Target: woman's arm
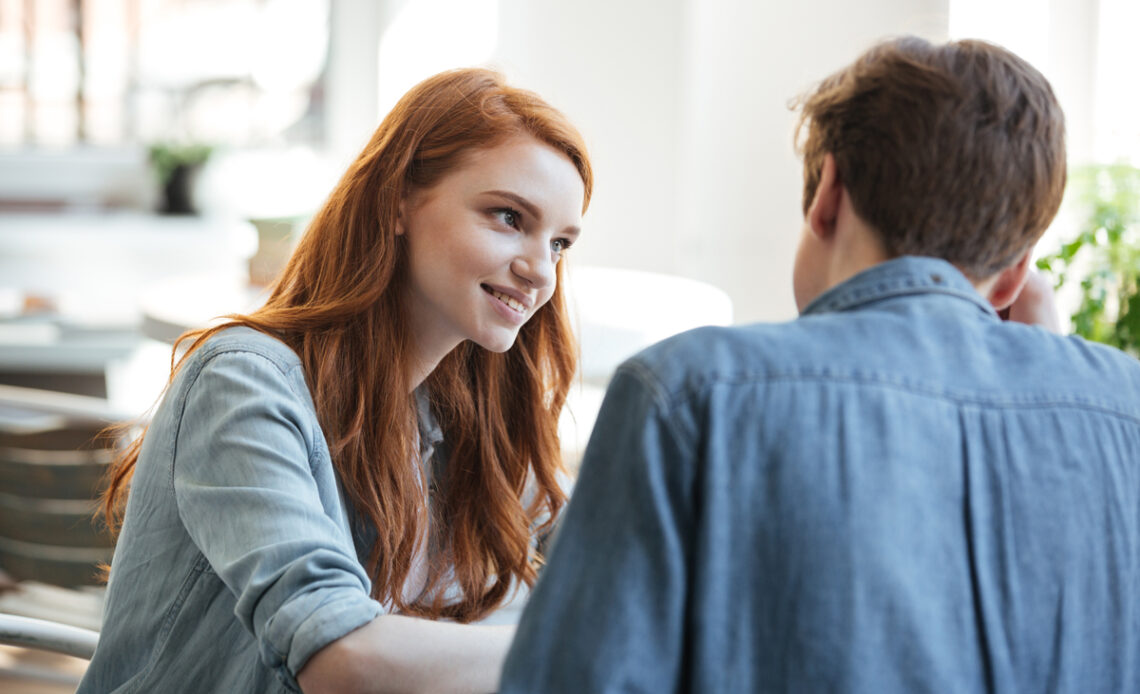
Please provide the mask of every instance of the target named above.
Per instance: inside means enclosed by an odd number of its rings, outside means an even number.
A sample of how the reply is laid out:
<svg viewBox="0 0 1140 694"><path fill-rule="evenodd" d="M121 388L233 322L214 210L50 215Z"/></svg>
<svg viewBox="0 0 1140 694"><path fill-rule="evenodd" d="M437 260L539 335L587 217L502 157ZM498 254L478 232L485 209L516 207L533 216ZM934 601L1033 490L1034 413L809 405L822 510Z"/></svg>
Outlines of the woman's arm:
<svg viewBox="0 0 1140 694"><path fill-rule="evenodd" d="M331 643L313 655L297 675L297 682L305 694L394 693L436 692L484 694L498 690L501 669L514 632L514 626L485 626L438 622L397 615L383 615Z"/></svg>

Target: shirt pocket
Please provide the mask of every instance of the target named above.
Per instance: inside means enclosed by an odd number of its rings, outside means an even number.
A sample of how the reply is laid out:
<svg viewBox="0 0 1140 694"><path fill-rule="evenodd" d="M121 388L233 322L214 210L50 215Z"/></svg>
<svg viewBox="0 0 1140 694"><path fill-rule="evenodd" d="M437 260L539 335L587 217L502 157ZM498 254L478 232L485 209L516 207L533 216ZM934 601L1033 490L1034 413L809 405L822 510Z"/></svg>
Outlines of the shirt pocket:
<svg viewBox="0 0 1140 694"><path fill-rule="evenodd" d="M259 661L255 640L234 616L235 598L203 557L199 557L182 583L165 616L147 667L123 686L119 692L163 692L171 694L210 691L273 692L284 691L279 680Z"/></svg>

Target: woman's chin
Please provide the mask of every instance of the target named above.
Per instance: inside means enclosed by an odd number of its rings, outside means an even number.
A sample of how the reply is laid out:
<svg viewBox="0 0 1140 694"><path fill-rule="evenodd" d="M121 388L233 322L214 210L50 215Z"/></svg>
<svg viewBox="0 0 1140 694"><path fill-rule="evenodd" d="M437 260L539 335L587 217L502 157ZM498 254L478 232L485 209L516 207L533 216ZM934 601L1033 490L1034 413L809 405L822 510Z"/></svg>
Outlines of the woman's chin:
<svg viewBox="0 0 1140 694"><path fill-rule="evenodd" d="M508 351L514 344L517 337L517 333L512 333L509 335L501 335L491 336L475 341L479 346L489 351L497 353L502 353Z"/></svg>

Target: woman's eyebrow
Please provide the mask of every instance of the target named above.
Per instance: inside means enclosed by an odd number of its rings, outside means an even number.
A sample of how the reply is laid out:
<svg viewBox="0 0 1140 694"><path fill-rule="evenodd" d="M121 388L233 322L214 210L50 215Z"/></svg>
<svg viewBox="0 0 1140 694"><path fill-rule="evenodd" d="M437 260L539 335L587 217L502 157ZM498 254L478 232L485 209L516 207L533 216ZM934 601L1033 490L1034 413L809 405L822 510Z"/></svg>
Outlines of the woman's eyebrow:
<svg viewBox="0 0 1140 694"><path fill-rule="evenodd" d="M533 217L535 221L541 223L542 219L541 210L535 205L523 197L513 192L501 190L491 190L484 193L488 195L493 195L505 198L513 202L524 209L525 212ZM581 229L577 226L571 226L562 231L563 233L576 239L580 234Z"/></svg>
<svg viewBox="0 0 1140 694"><path fill-rule="evenodd" d="M523 197L515 193L501 190L489 190L484 194L494 195L506 198L523 208L526 212L537 220L541 222L542 216L540 209L532 203Z"/></svg>

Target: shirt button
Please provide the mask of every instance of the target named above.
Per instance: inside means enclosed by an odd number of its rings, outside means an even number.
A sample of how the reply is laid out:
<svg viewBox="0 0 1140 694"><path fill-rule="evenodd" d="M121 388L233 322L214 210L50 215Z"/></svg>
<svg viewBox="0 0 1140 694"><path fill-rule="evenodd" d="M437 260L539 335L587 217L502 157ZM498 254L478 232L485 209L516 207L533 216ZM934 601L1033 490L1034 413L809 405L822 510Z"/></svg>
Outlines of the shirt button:
<svg viewBox="0 0 1140 694"><path fill-rule="evenodd" d="M937 284L942 284L943 280L942 276L938 274L933 274L929 277L933 282Z"/></svg>

